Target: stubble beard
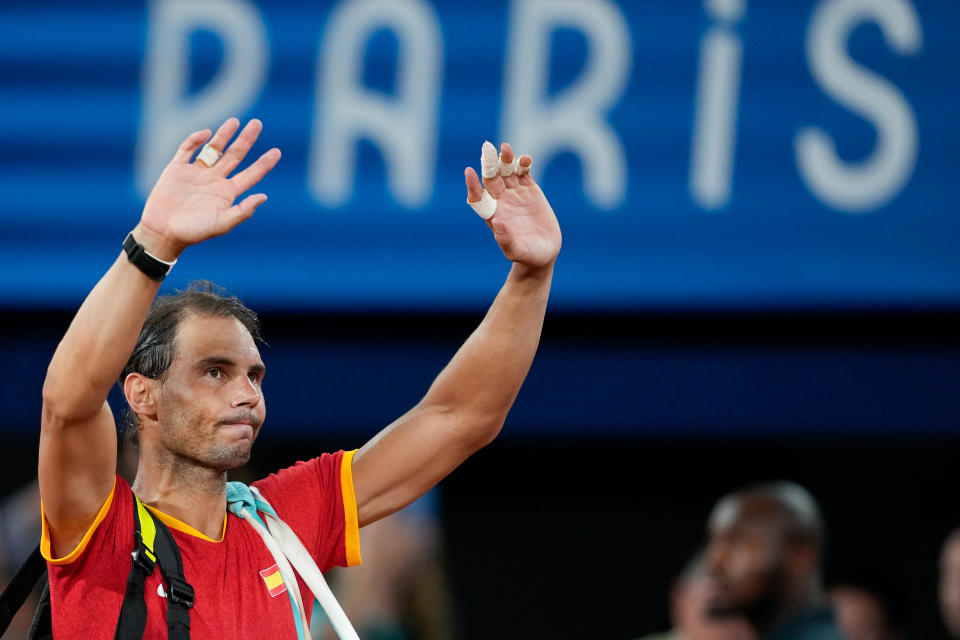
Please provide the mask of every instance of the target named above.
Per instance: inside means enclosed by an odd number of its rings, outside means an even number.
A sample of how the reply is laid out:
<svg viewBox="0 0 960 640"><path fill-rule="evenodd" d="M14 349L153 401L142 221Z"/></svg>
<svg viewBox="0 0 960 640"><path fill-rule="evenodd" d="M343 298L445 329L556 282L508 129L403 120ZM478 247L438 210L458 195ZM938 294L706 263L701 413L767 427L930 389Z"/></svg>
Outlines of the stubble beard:
<svg viewBox="0 0 960 640"><path fill-rule="evenodd" d="M708 616L717 619L736 616L743 616L757 628L762 630L766 629L776 620L780 613L786 598L786 566L780 565L772 569L765 579L761 589L757 596L748 601L736 602L722 602L712 601L707 604L706 611Z"/></svg>
<svg viewBox="0 0 960 640"><path fill-rule="evenodd" d="M184 468L205 468L222 472L242 466L248 462L251 456L253 441L242 439L226 444L216 442L219 426L204 425L199 419L184 420L185 416L181 414L176 426L169 428L162 428L164 448L172 455L174 465ZM255 439L257 431L253 433Z"/></svg>

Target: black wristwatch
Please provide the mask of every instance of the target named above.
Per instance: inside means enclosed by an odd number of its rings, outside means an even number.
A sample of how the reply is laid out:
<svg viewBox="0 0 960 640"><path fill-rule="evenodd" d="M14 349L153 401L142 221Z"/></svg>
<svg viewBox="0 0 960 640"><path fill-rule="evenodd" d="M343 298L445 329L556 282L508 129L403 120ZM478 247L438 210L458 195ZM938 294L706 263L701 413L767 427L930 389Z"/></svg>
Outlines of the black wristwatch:
<svg viewBox="0 0 960 640"><path fill-rule="evenodd" d="M136 241L131 232L127 236L123 244L123 248L130 262L139 269L146 275L155 281L162 282L176 261L168 262L159 259L147 252L143 246Z"/></svg>

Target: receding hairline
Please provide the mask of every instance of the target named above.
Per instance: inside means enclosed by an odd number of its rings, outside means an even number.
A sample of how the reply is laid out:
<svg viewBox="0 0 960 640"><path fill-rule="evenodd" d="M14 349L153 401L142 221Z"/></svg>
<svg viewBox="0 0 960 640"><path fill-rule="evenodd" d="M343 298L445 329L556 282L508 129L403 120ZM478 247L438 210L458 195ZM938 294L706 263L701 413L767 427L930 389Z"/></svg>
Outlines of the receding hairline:
<svg viewBox="0 0 960 640"><path fill-rule="evenodd" d="M824 524L818 505L811 494L800 485L790 482L776 482L747 487L726 495L719 500L710 514L710 524L722 511L736 509L737 517L756 519L762 517L761 510L768 509L780 517L786 535L811 544L820 550L824 540Z"/></svg>

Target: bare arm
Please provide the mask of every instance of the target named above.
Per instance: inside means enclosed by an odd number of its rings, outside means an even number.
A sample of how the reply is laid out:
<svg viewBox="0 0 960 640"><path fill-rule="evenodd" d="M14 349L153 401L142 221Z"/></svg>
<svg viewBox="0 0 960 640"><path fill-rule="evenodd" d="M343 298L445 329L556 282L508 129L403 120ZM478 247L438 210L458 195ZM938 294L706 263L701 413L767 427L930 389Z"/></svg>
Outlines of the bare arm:
<svg viewBox="0 0 960 640"><path fill-rule="evenodd" d="M496 213L487 222L505 255L514 263L507 280L482 322L447 365L418 404L361 448L354 457L353 470L360 525L368 524L412 502L498 434L529 369L538 346L555 260L561 244L560 227L546 198L529 174L522 176L497 177L483 180L487 190L498 202ZM483 190L474 169L467 169L466 178L470 202L479 202ZM500 156L505 164L513 161L513 151L505 144ZM524 155L520 162L528 167L531 159Z"/></svg>
<svg viewBox="0 0 960 640"><path fill-rule="evenodd" d="M160 285L146 276L121 254L84 301L52 358L44 384L38 473L41 496L56 554L68 554L79 542L112 489L116 463L116 428L106 398L111 386L122 371L134 347L150 305ZM213 168L189 161L192 154L210 135L209 131L198 131L187 138L156 184L132 235L150 254L167 261L174 260L187 246L226 232L250 216L267 197L262 194L251 195L234 206L234 199L259 181L279 161L279 150L270 150L248 168L228 180L227 176L241 161L261 131L260 121L252 121ZM239 121L230 118L209 143L216 148L224 149L239 127Z"/></svg>

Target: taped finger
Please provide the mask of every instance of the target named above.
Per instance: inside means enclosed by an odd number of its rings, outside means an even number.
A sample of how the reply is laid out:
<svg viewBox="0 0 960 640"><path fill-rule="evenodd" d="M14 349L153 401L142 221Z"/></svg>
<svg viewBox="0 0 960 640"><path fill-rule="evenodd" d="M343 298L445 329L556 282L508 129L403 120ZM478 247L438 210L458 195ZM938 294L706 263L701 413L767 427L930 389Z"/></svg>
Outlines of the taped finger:
<svg viewBox="0 0 960 640"><path fill-rule="evenodd" d="M495 147L491 142L485 141L482 146L481 163L481 174L484 179L489 179L499 175L499 157Z"/></svg>
<svg viewBox="0 0 960 640"><path fill-rule="evenodd" d="M471 202L467 199L467 203L483 220L488 220L495 214L497 207L497 202L487 191L483 191L480 202Z"/></svg>
<svg viewBox="0 0 960 640"><path fill-rule="evenodd" d="M532 157L528 156L522 156L529 158L530 162L526 165L520 163L518 158L517 162L516 175L520 176L524 175L529 172L529 171L532 166Z"/></svg>
<svg viewBox="0 0 960 640"><path fill-rule="evenodd" d="M204 164L206 167L211 168L219 161L223 154L218 150L209 144L205 144L197 156L196 160Z"/></svg>
<svg viewBox="0 0 960 640"><path fill-rule="evenodd" d="M510 163L506 163L500 162L500 177L507 177L520 172L518 171L519 165L519 160L514 158L514 161Z"/></svg>

